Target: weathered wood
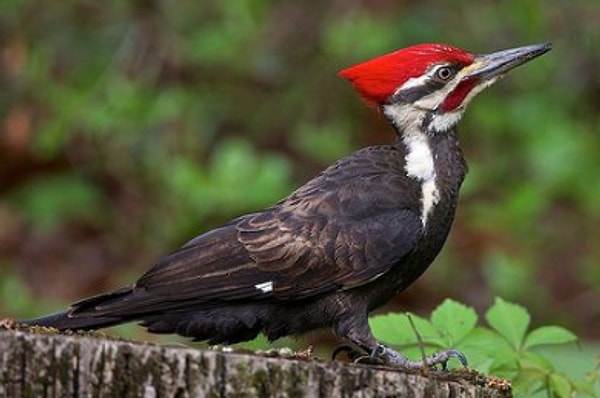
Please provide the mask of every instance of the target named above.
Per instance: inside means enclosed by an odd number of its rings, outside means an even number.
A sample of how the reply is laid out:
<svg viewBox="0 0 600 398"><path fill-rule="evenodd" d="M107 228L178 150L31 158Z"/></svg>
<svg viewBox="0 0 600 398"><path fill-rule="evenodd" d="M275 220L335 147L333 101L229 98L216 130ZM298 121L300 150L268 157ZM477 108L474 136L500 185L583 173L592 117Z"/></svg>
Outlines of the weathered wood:
<svg viewBox="0 0 600 398"><path fill-rule="evenodd" d="M510 397L510 386L470 372L425 376L366 366L323 361L276 358L219 351L156 345L75 335L39 334L20 331L0 331L0 397L18 398L25 397L136 397L155 398L218 397L482 397Z"/></svg>

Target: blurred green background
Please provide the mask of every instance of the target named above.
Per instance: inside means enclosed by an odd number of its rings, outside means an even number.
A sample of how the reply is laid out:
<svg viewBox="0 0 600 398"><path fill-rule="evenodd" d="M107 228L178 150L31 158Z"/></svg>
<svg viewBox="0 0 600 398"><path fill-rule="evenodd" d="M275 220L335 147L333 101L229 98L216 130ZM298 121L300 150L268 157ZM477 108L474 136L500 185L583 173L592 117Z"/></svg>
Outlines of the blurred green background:
<svg viewBox="0 0 600 398"><path fill-rule="evenodd" d="M20 318L61 309L70 301L131 282L158 258L194 236L239 214L271 205L336 159L360 147L391 142L394 133L379 114L368 109L336 73L344 67L405 46L423 42L447 42L477 53L551 40L554 51L515 72L473 102L461 126L461 138L470 167L452 234L443 252L425 276L386 308L425 314L448 296L483 310L497 295L526 305L532 313L534 324L560 323L589 340L600 340L600 2L592 0L500 1L293 1L289 0L177 1L66 0L50 4L37 0L1 0L0 15L0 314ZM125 333L142 337L139 327Z"/></svg>

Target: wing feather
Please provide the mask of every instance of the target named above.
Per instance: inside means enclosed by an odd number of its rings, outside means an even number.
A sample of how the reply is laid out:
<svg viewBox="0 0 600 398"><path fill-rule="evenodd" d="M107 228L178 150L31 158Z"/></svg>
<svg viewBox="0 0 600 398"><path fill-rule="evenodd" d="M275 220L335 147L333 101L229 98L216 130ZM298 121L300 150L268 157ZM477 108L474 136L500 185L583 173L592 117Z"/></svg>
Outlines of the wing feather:
<svg viewBox="0 0 600 398"><path fill-rule="evenodd" d="M413 249L421 233L419 194L405 195L412 190L418 193L418 187L403 173L395 147L372 147L358 152L338 162L284 200L264 211L240 217L221 227L199 236L162 260L139 279L133 287L131 295L100 304L95 307L102 315L145 314L161 311L174 311L235 300L297 300L341 289L346 289L366 284L401 263L402 258Z"/></svg>

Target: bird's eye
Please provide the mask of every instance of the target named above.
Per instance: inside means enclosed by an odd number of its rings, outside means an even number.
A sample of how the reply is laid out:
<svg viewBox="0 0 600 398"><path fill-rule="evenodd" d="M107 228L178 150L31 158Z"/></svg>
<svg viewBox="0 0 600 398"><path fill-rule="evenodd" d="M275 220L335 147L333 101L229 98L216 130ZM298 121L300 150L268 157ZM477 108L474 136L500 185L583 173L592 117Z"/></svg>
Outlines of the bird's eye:
<svg viewBox="0 0 600 398"><path fill-rule="evenodd" d="M449 67L441 67L436 71L435 75L439 80L446 81L450 79L453 75L453 70Z"/></svg>

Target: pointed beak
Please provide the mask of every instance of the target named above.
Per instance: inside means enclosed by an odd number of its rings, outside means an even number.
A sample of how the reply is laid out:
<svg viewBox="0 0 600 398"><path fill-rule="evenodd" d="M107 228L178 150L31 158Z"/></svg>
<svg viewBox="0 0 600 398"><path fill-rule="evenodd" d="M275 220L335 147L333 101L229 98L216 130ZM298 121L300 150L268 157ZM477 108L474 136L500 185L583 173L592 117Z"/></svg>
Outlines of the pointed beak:
<svg viewBox="0 0 600 398"><path fill-rule="evenodd" d="M514 68L527 62L551 50L551 43L543 43L504 50L484 55L477 55L471 65L466 68L464 79L477 78L480 80L489 80L502 75Z"/></svg>

